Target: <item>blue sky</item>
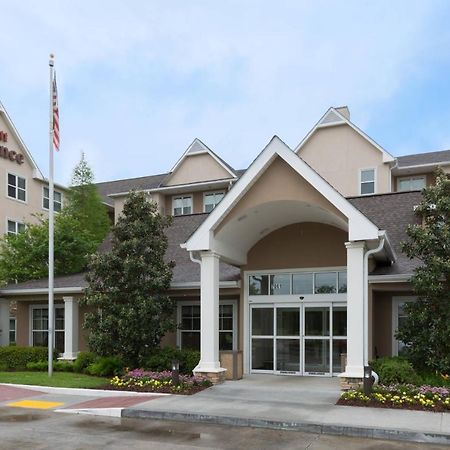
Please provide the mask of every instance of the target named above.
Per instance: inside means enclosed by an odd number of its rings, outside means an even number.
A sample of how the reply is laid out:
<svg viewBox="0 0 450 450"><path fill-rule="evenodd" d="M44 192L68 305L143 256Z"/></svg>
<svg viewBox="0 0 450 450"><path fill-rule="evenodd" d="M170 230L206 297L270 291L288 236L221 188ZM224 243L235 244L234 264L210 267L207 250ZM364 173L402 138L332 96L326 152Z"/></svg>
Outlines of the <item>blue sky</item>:
<svg viewBox="0 0 450 450"><path fill-rule="evenodd" d="M0 81L0 98L42 170L47 173L48 83L48 53L55 52L59 93L62 150L56 157L56 180L68 184L72 168L84 151L99 181L167 172L194 138L198 137L236 168L246 167L275 133L293 149L329 106L348 105L354 122L394 155L446 149L450 146L450 1L344 1L136 1L22 1L2 3L2 38Z"/></svg>

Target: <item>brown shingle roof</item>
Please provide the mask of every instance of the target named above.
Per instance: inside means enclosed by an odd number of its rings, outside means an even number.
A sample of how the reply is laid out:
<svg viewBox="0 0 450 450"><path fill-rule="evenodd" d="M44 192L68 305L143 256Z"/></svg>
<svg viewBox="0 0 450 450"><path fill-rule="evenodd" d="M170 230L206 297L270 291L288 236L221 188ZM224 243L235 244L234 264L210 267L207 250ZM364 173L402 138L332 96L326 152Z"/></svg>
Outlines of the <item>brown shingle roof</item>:
<svg viewBox="0 0 450 450"><path fill-rule="evenodd" d="M399 168L427 164L450 163L450 150L445 150L443 151L439 151L409 155L401 156L397 157L398 163Z"/></svg>

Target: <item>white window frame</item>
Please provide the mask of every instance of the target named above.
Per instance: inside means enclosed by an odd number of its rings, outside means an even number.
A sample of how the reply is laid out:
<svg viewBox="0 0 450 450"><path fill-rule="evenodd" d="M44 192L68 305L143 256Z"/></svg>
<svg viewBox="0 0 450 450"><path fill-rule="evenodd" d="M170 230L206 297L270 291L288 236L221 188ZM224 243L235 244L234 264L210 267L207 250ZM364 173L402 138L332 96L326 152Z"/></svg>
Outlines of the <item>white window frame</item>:
<svg viewBox="0 0 450 450"><path fill-rule="evenodd" d="M6 190L5 194L8 199L13 200L19 202L23 204L27 204L28 202L28 178L17 174L13 172L7 172L6 175ZM16 197L13 197L9 196L9 186L13 186L16 190ZM25 181L25 189L19 188L18 185L18 181L19 177ZM25 192L25 200L22 200L18 198L18 191L19 189ZM10 175L15 177L16 181L16 185L14 186L9 184L9 177Z"/></svg>
<svg viewBox="0 0 450 450"><path fill-rule="evenodd" d="M6 217L6 225L5 234L8 235L17 235L19 231L19 225L23 225L24 229L26 228L26 224L25 223L12 218ZM15 232L10 232L9 229L9 222L11 222L15 224Z"/></svg>
<svg viewBox="0 0 450 450"><path fill-rule="evenodd" d="M233 305L233 328L232 332L233 334L233 338L232 351L236 351L238 347L238 326L237 315L238 311L237 306L237 300L232 299L228 300L219 300L219 306L226 305ZM199 301L179 301L177 304L177 323L181 325L182 317L182 306L201 306ZM181 335L183 331L178 326L177 330L176 343L178 348L182 348L181 345ZM222 330L227 332L230 330ZM198 331L196 330L192 330L193 332ZM201 329L199 331L201 334Z"/></svg>
<svg viewBox="0 0 450 450"><path fill-rule="evenodd" d="M417 296L393 296L392 299L392 356L398 356L398 345L399 341L394 337L398 329L399 318L398 311L399 306L404 303L412 302L417 300Z"/></svg>
<svg viewBox="0 0 450 450"><path fill-rule="evenodd" d="M204 192L203 197L203 212L206 213L206 197L211 196L211 195L214 196L213 210L218 205L225 195L225 191L221 190L222 191L214 191ZM218 195L222 195L222 197L220 201L218 202L215 201L215 196Z"/></svg>
<svg viewBox="0 0 450 450"><path fill-rule="evenodd" d="M61 201L60 202L56 201L54 196L54 212L58 213L62 210L64 202L63 198L64 198L62 191L54 190L54 193L58 193L61 197ZM45 196L45 189L46 189L50 190L48 186L43 186L42 189L42 209L48 211L49 209L44 206L44 200L47 199L50 205L50 198ZM60 206L60 210L58 212L55 207L55 203L58 204L59 202ZM50 191L49 194L50 196Z"/></svg>
<svg viewBox="0 0 450 450"><path fill-rule="evenodd" d="M406 190L400 190L400 185L401 181L406 181L406 180L410 181L410 183L415 179L420 179L424 181L424 187L426 187L426 184L427 180L426 175L416 175L418 176L410 175L412 176L401 177L397 178L397 192L407 192L412 191L411 186L410 184L410 188Z"/></svg>
<svg viewBox="0 0 450 450"><path fill-rule="evenodd" d="M373 195L377 193L377 168L375 167L368 167L364 168L359 169L359 194L363 196L369 195ZM374 174L374 181L373 179L374 187L374 191L373 193L369 193L363 194L362 191L362 184L372 183L372 181L368 182L363 182L362 179L362 172L369 171L369 170L373 170Z"/></svg>
<svg viewBox="0 0 450 450"><path fill-rule="evenodd" d="M194 213L193 208L193 195L191 194L181 194L177 195L173 195L171 201L172 199L172 214L173 216L177 216L190 215ZM182 214L175 215L174 211L175 211L174 201L179 198L182 198L183 200L189 198L190 198L191 204L191 212L190 214L186 214L182 213ZM184 206L181 208L184 209Z"/></svg>
<svg viewBox="0 0 450 450"><path fill-rule="evenodd" d="M10 316L9 319L9 342L12 343L16 343L17 337L17 318L13 316ZM11 328L11 321L14 320L14 329ZM14 332L14 340L11 340L11 332Z"/></svg>
<svg viewBox="0 0 450 450"><path fill-rule="evenodd" d="M48 328L45 330L38 330L33 328L33 311L36 309L48 309L48 304L40 304L38 305L31 305L29 309L29 345L33 347L33 332L48 332ZM62 332L65 334L66 321L65 312L65 304L54 304L54 320L56 325L56 309L64 309L64 329L57 329L54 325L53 334L53 342L55 345L56 339L56 332Z"/></svg>

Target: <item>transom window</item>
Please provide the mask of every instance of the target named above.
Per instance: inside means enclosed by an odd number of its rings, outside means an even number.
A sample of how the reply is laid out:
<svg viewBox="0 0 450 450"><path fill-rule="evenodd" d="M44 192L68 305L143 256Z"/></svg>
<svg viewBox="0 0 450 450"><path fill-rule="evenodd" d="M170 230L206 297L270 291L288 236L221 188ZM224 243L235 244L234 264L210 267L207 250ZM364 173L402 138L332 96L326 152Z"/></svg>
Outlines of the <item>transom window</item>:
<svg viewBox="0 0 450 450"><path fill-rule="evenodd" d="M362 169L360 172L360 194L363 195L374 194L375 192L375 169Z"/></svg>
<svg viewBox="0 0 450 450"><path fill-rule="evenodd" d="M23 224L23 223L11 220L8 220L7 223L7 231L8 235L15 235L25 230L25 224Z"/></svg>
<svg viewBox="0 0 450 450"><path fill-rule="evenodd" d="M8 184L7 189L8 197L21 201L26 202L26 179L16 175L8 173Z"/></svg>
<svg viewBox="0 0 450 450"><path fill-rule="evenodd" d="M420 176L414 176L410 177L400 178L397 181L397 190L400 191L406 191L419 190L423 189L426 185L426 178L425 174Z"/></svg>
<svg viewBox="0 0 450 450"><path fill-rule="evenodd" d="M177 196L173 197L172 202L172 210L174 216L185 215L193 214L192 213L192 196L190 195L188 196Z"/></svg>
<svg viewBox="0 0 450 450"><path fill-rule="evenodd" d="M200 304L196 304L178 305L178 311L180 324L179 331L179 346L182 348L188 348L198 350L200 349ZM236 331L235 320L236 316L235 307L235 302L224 302L219 305L219 350L233 350L235 346L235 335Z"/></svg>
<svg viewBox="0 0 450 450"><path fill-rule="evenodd" d="M310 272L288 273L266 274L254 274L249 276L249 282L248 295L301 295L324 294L347 293L347 275L346 271L324 271L322 272Z"/></svg>
<svg viewBox="0 0 450 450"><path fill-rule="evenodd" d="M62 193L58 191L54 191L54 211L56 212L60 212L62 208L63 197ZM43 189L43 208L47 210L49 209L50 200L49 199L50 195L50 191L48 187L44 186Z"/></svg>
<svg viewBox="0 0 450 450"><path fill-rule="evenodd" d="M31 342L32 346L48 346L48 307L32 307ZM56 350L62 354L64 351L64 306L55 306L54 323L54 341Z"/></svg>
<svg viewBox="0 0 450 450"><path fill-rule="evenodd" d="M212 211L218 204L223 198L225 194L222 190L221 192L207 193L204 194L204 212L208 213Z"/></svg>

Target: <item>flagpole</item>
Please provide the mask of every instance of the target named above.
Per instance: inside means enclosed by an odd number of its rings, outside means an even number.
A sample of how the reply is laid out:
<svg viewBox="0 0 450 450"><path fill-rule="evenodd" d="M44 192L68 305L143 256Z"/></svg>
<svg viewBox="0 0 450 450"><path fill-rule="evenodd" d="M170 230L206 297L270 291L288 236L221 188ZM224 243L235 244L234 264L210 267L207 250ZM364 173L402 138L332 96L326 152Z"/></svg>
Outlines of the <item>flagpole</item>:
<svg viewBox="0 0 450 450"><path fill-rule="evenodd" d="M51 377L53 373L54 321L54 172L54 156L53 135L54 131L53 124L53 90L54 56L50 53L49 66L49 93L50 97L49 108L49 239L48 274L48 376Z"/></svg>

